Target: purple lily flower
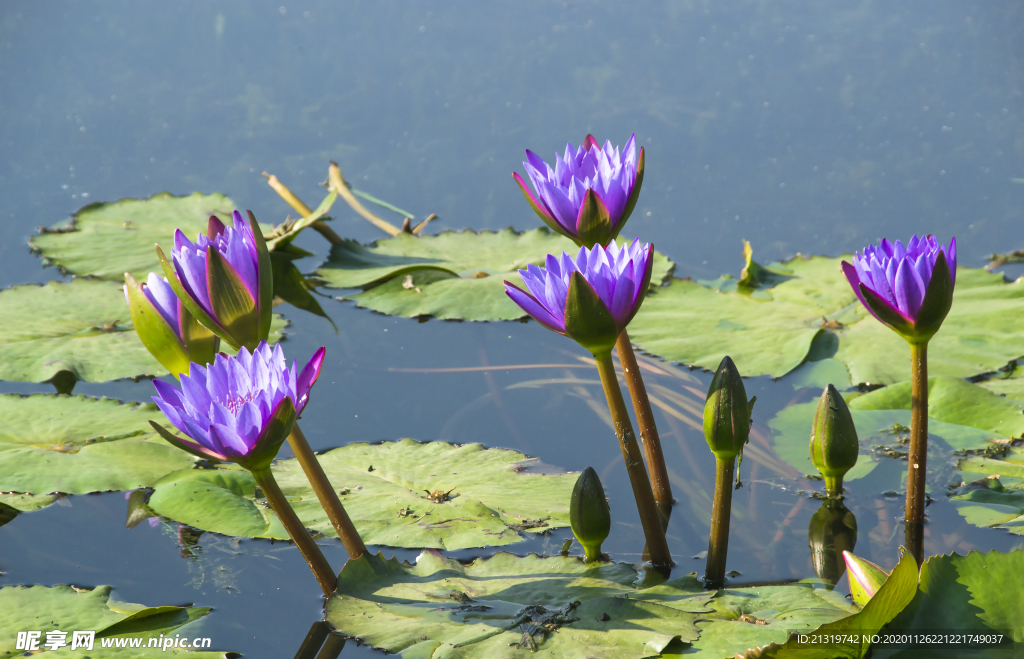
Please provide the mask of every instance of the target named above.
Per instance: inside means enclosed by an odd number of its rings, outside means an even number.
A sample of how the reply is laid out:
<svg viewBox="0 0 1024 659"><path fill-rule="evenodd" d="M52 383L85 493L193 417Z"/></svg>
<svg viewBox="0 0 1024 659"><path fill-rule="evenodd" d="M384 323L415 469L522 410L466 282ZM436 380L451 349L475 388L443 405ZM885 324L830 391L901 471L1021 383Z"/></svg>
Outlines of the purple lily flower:
<svg viewBox="0 0 1024 659"><path fill-rule="evenodd" d="M123 288L136 331L146 348L176 377L181 373L188 374L190 362L205 364L212 361L219 347L219 338L198 323L178 299L166 278L150 273L146 281L140 284L129 273L125 273L125 284Z"/></svg>
<svg viewBox="0 0 1024 659"><path fill-rule="evenodd" d="M588 135L578 149L568 143L563 157L557 155L554 169L530 149L526 151L528 160L523 163L537 196L533 196L518 173L513 174L525 197L542 220L555 231L589 248L595 244L606 245L618 235L635 206L642 182L644 169L644 149L636 152L635 135L631 136L621 152L608 141L601 148L592 135Z"/></svg>
<svg viewBox="0 0 1024 659"><path fill-rule="evenodd" d="M563 252L560 258L548 254L544 269L534 265L519 271L529 293L505 280L506 294L540 324L551 330L570 337L595 353L611 349L619 335L637 313L649 287L653 264L653 246L635 239L632 244L620 246L613 242L607 246L581 247L575 259Z"/></svg>
<svg viewBox="0 0 1024 659"><path fill-rule="evenodd" d="M222 461L234 461L251 470L268 466L308 401L310 388L318 378L325 352L322 346L297 376L295 362L289 368L280 345L270 348L265 341L251 353L243 346L235 358L219 354L208 367L193 363L190 375L181 377L181 389L158 379L154 381L158 395L152 398L171 423L192 441L180 439L153 421L152 426L169 442L197 456Z"/></svg>
<svg viewBox="0 0 1024 659"><path fill-rule="evenodd" d="M236 348L244 346L251 350L269 335L272 301L272 273L266 244L252 214L247 223L238 210L233 212L233 224L227 226L214 216L210 216L208 235L200 234L193 244L180 229L175 232L171 266L158 246L158 253L171 287L184 305L201 323Z"/></svg>
<svg viewBox="0 0 1024 659"><path fill-rule="evenodd" d="M853 257L853 265L843 260L842 269L857 296L867 309L880 321L894 329L908 340L917 343L926 342L938 329L950 308L956 276L956 241L953 237L948 246L944 246L932 235L921 237L914 235L905 247L898 239L894 244L883 238L879 246L870 245Z"/></svg>

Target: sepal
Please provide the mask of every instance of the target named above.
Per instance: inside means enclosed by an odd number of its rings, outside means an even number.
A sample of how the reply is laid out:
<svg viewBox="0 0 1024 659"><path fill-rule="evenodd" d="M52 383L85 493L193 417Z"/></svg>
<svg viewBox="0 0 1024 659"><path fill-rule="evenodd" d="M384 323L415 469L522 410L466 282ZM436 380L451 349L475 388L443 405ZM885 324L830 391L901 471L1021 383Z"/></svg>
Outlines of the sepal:
<svg viewBox="0 0 1024 659"><path fill-rule="evenodd" d="M570 524L573 534L584 548L587 561L600 560L602 543L606 540L610 532L611 520L609 506L601 483L597 473L592 467L587 467L580 475L574 487L570 502Z"/></svg>
<svg viewBox="0 0 1024 659"><path fill-rule="evenodd" d="M847 404L836 388L830 383L820 397L811 434L809 448L812 461L825 479L827 491L832 494L841 494L843 476L856 464L859 454L859 442L855 426Z"/></svg>
<svg viewBox="0 0 1024 659"><path fill-rule="evenodd" d="M282 444L291 432L296 419L296 412L291 398L284 397L271 414L248 456L243 459L235 460L243 467L251 471L255 471L268 468L276 457Z"/></svg>
<svg viewBox="0 0 1024 659"><path fill-rule="evenodd" d="M576 237L559 223L549 211L541 205L529 190L525 183L517 172L513 172L513 176L521 191L533 210L547 226L557 233L571 239L576 242Z"/></svg>
<svg viewBox="0 0 1024 659"><path fill-rule="evenodd" d="M576 224L577 234L577 243L588 248L592 248L596 245L606 246L611 239L613 228L608 209L599 195L592 189L587 189L582 203L579 210Z"/></svg>
<svg viewBox="0 0 1024 659"><path fill-rule="evenodd" d="M247 211L249 225L253 235L257 254L258 288L258 298L257 302L258 316L257 341L264 340L269 340L272 318L273 296L273 271L269 251L264 237L252 211Z"/></svg>
<svg viewBox="0 0 1024 659"><path fill-rule="evenodd" d="M848 580L852 598L861 606L865 606L886 580L890 576L876 564L856 556L849 551L843 551L843 555L846 565Z"/></svg>
<svg viewBox="0 0 1024 659"><path fill-rule="evenodd" d="M571 275L567 294L565 312L565 334L575 340L582 346L596 355L611 351L620 333L613 315L591 285L580 272L574 271Z"/></svg>
<svg viewBox="0 0 1024 659"><path fill-rule="evenodd" d="M210 245L207 249L206 259L207 263L207 285L213 314L223 328L229 343L246 347L252 352L260 341L257 335L259 327L258 311L256 303L241 277L232 265L214 246Z"/></svg>
<svg viewBox="0 0 1024 659"><path fill-rule="evenodd" d="M718 461L731 460L739 454L748 441L754 399L748 401L742 379L731 358L725 355L710 384L705 405L703 419L703 429L707 443Z"/></svg>
<svg viewBox="0 0 1024 659"><path fill-rule="evenodd" d="M150 420L150 424L161 437L173 445L189 453L202 459L210 459L218 461L229 461L228 458L211 450L204 447L196 442L183 440L177 437L171 433L154 421Z"/></svg>

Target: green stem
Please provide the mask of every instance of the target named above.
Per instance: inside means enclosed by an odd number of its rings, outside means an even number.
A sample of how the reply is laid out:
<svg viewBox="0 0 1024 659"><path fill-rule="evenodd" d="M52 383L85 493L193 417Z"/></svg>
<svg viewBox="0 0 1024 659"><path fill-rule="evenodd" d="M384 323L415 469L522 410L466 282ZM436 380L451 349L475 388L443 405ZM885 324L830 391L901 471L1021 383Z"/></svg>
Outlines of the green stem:
<svg viewBox="0 0 1024 659"><path fill-rule="evenodd" d="M585 562L600 561L602 556L601 549L601 543L594 544L583 544L585 555Z"/></svg>
<svg viewBox="0 0 1024 659"><path fill-rule="evenodd" d="M710 589L717 589L724 586L731 512L731 502L735 469L735 456L724 460L716 458L716 475L707 563L705 577L705 586Z"/></svg>
<svg viewBox="0 0 1024 659"><path fill-rule="evenodd" d="M912 398L910 440L908 460L908 473L905 514L905 520L908 525L907 538L914 541L908 548L920 566L923 561L923 533L911 533L910 525L919 525L924 523L928 426L928 394L927 343L911 345L911 394Z"/></svg>
<svg viewBox="0 0 1024 659"><path fill-rule="evenodd" d="M623 330L617 339L616 350L623 367L625 378L638 424L642 444L649 472L655 499L659 504L671 504L673 500L668 474L652 409L640 371L627 331Z"/></svg>
<svg viewBox="0 0 1024 659"><path fill-rule="evenodd" d="M667 566L673 565L671 556L659 516L650 482L617 379L610 350L602 354L594 354L611 415L631 484L652 563L656 565Z"/></svg>
<svg viewBox="0 0 1024 659"><path fill-rule="evenodd" d="M827 496L841 497L843 492L843 477L841 476L830 477L826 476L825 479L825 487Z"/></svg>
<svg viewBox="0 0 1024 659"><path fill-rule="evenodd" d="M296 421L288 438L289 444L319 501L326 512L331 523L352 559L357 559L367 551L363 542L324 471Z"/></svg>
<svg viewBox="0 0 1024 659"><path fill-rule="evenodd" d="M307 562L323 591L325 596L331 595L336 590L337 578L335 573L320 550L285 498L269 467L251 472L267 500Z"/></svg>

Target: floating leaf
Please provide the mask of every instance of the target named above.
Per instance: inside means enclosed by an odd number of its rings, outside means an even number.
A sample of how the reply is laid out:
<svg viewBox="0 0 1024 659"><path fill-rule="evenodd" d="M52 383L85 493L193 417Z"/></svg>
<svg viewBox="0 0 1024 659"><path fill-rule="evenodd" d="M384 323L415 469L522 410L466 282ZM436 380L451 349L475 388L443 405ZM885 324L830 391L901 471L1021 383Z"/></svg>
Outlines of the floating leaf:
<svg viewBox="0 0 1024 659"><path fill-rule="evenodd" d="M727 278L706 284L673 278L669 286L654 289L630 327L630 338L646 351L672 360L713 370L728 353L744 376L769 375L780 378L808 359L820 360L833 359L846 366L851 382L888 384L904 380L909 374L909 349L902 339L871 317L859 302L838 267L842 258L798 257L767 269L755 270L757 287L741 286ZM1007 283L1002 276L977 269L959 268L953 306L942 327L930 343L929 368L932 375L964 377L995 370L1024 353L1024 326L1018 320L1024 311L1024 282Z"/></svg>
<svg viewBox="0 0 1024 659"><path fill-rule="evenodd" d="M81 209L73 216L71 227L45 231L31 239L30 244L49 262L72 274L93 276L122 282L126 271L141 281L151 272L162 273L153 244L160 243L169 254L175 229L180 229L191 239L207 231L210 214L227 219L237 207L233 201L220 194L205 195L197 192L187 196L176 196L163 192L146 199L123 199L116 202L91 204Z"/></svg>
<svg viewBox="0 0 1024 659"><path fill-rule="evenodd" d="M524 317L525 313L504 294L503 280L521 284L517 270L526 268L529 263L543 265L547 254L576 253L579 249L568 239L542 228L519 233L512 230L445 232L432 236L415 236L403 233L365 246L351 240L332 248L329 259L315 273L331 287L367 289L351 298L357 305L383 313L408 317L431 316L444 319L485 320L510 320ZM655 284L664 280L674 266L665 256L656 253L652 280ZM413 277L406 286L406 275Z"/></svg>
<svg viewBox="0 0 1024 659"><path fill-rule="evenodd" d="M523 633L530 630L537 650L531 656L565 659L637 659L656 656L674 639L697 640L695 623L710 597L692 577L677 579L648 590L637 591L632 585L639 575L632 566L623 564L585 564L578 557L518 557L504 552L465 565L430 551L422 552L414 565L369 555L348 562L339 574L338 589L326 604L326 620L339 631L380 649L426 659L485 657L496 659L522 657L526 651L515 646L530 647ZM551 622L547 633L528 626L546 619Z"/></svg>
<svg viewBox="0 0 1024 659"><path fill-rule="evenodd" d="M663 653L663 658L696 654L713 658L730 658L746 649L774 643L786 643L791 632L807 633L824 624L838 620L855 612L857 608L836 592L802 583L784 585L728 589L719 591L709 604L714 613L704 615L697 623L701 636L692 646L678 653L671 651Z"/></svg>
<svg viewBox="0 0 1024 659"><path fill-rule="evenodd" d="M128 490L152 485L166 474L190 467L196 459L156 436L148 421L166 422L156 406L76 396L34 394L26 397L15 394L0 395L0 492L16 492L43 495L53 492L76 494L112 490ZM53 497L5 498L6 503L22 510L31 510L53 502Z"/></svg>
<svg viewBox="0 0 1024 659"><path fill-rule="evenodd" d="M121 285L94 279L76 278L68 282L50 282L42 286L32 285L15 286L0 292L0 380L39 382L50 381L57 373L66 372L85 382L100 382L130 377L167 375L167 371L144 347L134 330ZM272 323L271 342L280 341L288 321L278 315Z"/></svg>
<svg viewBox="0 0 1024 659"><path fill-rule="evenodd" d="M41 631L40 647L45 644L47 632L58 630L67 632L66 641L69 646L59 651L61 655L82 658L86 657L111 656L124 658L152 656L153 648L126 649L102 649L102 640L141 634L154 638L171 633L182 626L205 616L212 610L207 607L177 606L146 607L142 605L110 600L111 586L99 586L91 590L62 585L51 587L37 586L7 586L0 589L0 629L7 631L0 639L0 653L14 655L16 648L16 631ZM95 631L94 652L89 652L79 649L72 653L70 649L73 631ZM205 659L225 658L225 652L189 652L186 656ZM183 650L168 649L168 652L186 654Z"/></svg>
<svg viewBox="0 0 1024 659"><path fill-rule="evenodd" d="M958 466L960 470L979 474L996 475L1012 478L1024 479L1024 447L1013 446L1007 448L1006 454L1000 459L979 455L969 456L959 461Z"/></svg>
<svg viewBox="0 0 1024 659"><path fill-rule="evenodd" d="M885 630L894 633L935 633L938 629L962 634L1005 634L1002 645L990 644L976 645L972 648L960 643L934 647L931 656L956 658L965 656L1008 657L1016 656L1011 642L1021 643L1024 638L1024 589L1021 578L1024 568L1024 552L1016 551L1008 553L971 551L965 557L955 554L929 557L921 568L919 589L914 599ZM921 645L911 645L896 657L921 657ZM874 653L876 657L894 657L892 649Z"/></svg>
<svg viewBox="0 0 1024 659"><path fill-rule="evenodd" d="M1024 535L1024 486L1005 487L996 476L967 484L959 489L959 494L951 497L953 504L968 523L981 527L1000 528L1016 535Z"/></svg>
<svg viewBox="0 0 1024 659"><path fill-rule="evenodd" d="M20 512L29 512L41 509L53 503L57 500L57 496L49 494L37 495L14 492L0 494L0 506L6 505Z"/></svg>
<svg viewBox="0 0 1024 659"><path fill-rule="evenodd" d="M532 460L513 450L483 448L480 444L454 445L444 442L422 443L408 439L378 444L354 443L319 455L320 462L366 544L454 549L511 544L522 541L521 532L568 526L568 503L577 474L538 475L526 473ZM264 502L255 500L255 482L245 471L205 470L172 474L157 484L148 504L156 513L200 529L238 536L288 538ZM296 460L279 460L273 467L275 477L305 526L334 537L335 533Z"/></svg>
<svg viewBox="0 0 1024 659"><path fill-rule="evenodd" d="M870 638L891 621L912 602L917 591L918 574L916 561L908 553L904 554L889 576L869 602L857 613L823 625L808 634L808 636L852 639L841 643L801 643L798 635L794 635L783 645L774 645L749 651L741 656L745 659L761 658L784 659L860 659L866 656L872 647Z"/></svg>
<svg viewBox="0 0 1024 659"><path fill-rule="evenodd" d="M929 435L932 440L941 439L950 450L990 448L989 439L1018 435L1024 431L1024 417L1019 406L969 382L956 378L938 376L929 379ZM894 439L892 431L893 425L910 427L910 382L903 382L862 395L855 392L845 394L861 443L861 456L856 466L843 478L847 481L863 477L877 465L867 453L870 446L890 444ZM773 431L773 445L778 456L806 475L817 473L809 457L808 439L818 401L788 406L768 422Z"/></svg>

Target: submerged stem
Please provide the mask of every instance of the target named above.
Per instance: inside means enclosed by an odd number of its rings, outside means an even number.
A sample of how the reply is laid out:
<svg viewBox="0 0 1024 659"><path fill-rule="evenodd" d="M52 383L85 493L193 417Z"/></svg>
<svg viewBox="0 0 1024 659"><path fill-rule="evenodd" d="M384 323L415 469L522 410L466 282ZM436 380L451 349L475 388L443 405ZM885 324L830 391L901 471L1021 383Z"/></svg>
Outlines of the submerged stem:
<svg viewBox="0 0 1024 659"><path fill-rule="evenodd" d="M912 398L910 440L908 460L908 474L905 513L907 528L908 549L920 566L923 561L923 533L911 533L911 525L921 525L924 521L928 426L928 394L927 343L922 344L911 344L911 394Z"/></svg>
<svg viewBox="0 0 1024 659"><path fill-rule="evenodd" d="M276 514L302 554L326 596L334 592L337 582L336 574L327 561L320 549L287 501L268 466L252 472L255 479Z"/></svg>
<svg viewBox="0 0 1024 659"><path fill-rule="evenodd" d="M623 367L624 374L638 423L641 439L655 499L660 504L672 505L673 499L668 474L652 409L640 371L627 331L623 330L617 339L616 350Z"/></svg>
<svg viewBox="0 0 1024 659"><path fill-rule="evenodd" d="M705 577L705 586L710 589L718 589L724 585L729 535L729 527L731 515L731 502L736 458L720 459L716 457L716 476L709 544Z"/></svg>
<svg viewBox="0 0 1024 659"><path fill-rule="evenodd" d="M350 557L356 559L366 552L366 547L345 510L340 500L298 425L296 422L288 438L289 444L310 484Z"/></svg>
<svg viewBox="0 0 1024 659"><path fill-rule="evenodd" d="M617 379L610 351L601 354L594 354L611 415L630 480L645 536L652 563L662 566L672 566L671 554L669 550L648 476Z"/></svg>

